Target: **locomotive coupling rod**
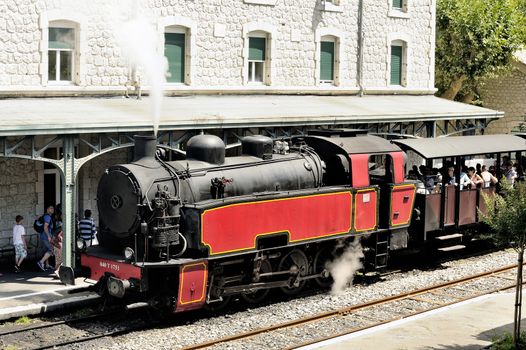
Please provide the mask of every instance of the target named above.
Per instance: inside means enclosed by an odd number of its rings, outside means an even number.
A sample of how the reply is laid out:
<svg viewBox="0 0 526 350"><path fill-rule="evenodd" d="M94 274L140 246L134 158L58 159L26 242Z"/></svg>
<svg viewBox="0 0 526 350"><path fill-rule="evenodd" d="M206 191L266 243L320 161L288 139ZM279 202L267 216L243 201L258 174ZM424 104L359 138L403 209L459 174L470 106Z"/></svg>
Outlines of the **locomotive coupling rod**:
<svg viewBox="0 0 526 350"><path fill-rule="evenodd" d="M284 281L262 282L255 283L244 285L235 286L229 287L224 287L221 296L225 296L232 295L245 292L252 292L257 290L288 286L289 285L288 280L282 280Z"/></svg>

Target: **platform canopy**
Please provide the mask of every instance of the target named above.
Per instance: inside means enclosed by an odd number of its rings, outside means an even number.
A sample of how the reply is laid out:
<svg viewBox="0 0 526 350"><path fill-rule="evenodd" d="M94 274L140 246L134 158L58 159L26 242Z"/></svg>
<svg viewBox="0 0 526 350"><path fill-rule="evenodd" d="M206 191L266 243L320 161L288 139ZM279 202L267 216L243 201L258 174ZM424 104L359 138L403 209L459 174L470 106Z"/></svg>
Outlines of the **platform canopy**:
<svg viewBox="0 0 526 350"><path fill-rule="evenodd" d="M427 159L443 158L470 155L477 155L509 152L522 151L526 151L526 140L520 137L512 135L475 135L477 136L451 137L428 138L416 139L403 139L391 141L405 150L412 150Z"/></svg>
<svg viewBox="0 0 526 350"><path fill-rule="evenodd" d="M219 96L197 95L185 97L165 97L162 102L160 118L160 130L179 130L248 127L324 125L429 121L463 119L490 119L503 117L502 112L451 101L429 95L417 96L403 95L343 96L281 95L229 95ZM137 132L153 130L152 106L148 98L140 100L117 98L19 98L0 100L0 136L52 134L72 134L106 132Z"/></svg>

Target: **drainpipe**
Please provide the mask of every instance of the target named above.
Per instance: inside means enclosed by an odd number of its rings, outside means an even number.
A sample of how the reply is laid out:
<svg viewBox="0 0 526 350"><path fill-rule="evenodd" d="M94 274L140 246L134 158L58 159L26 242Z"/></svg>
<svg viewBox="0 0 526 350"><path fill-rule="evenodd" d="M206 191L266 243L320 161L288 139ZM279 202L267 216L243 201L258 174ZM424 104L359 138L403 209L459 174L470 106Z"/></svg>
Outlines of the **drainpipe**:
<svg viewBox="0 0 526 350"><path fill-rule="evenodd" d="M364 42L363 19L363 0L359 0L358 5L358 47L357 74L357 78L359 89L359 95L361 98L364 94L363 79L363 63L364 57L363 52Z"/></svg>

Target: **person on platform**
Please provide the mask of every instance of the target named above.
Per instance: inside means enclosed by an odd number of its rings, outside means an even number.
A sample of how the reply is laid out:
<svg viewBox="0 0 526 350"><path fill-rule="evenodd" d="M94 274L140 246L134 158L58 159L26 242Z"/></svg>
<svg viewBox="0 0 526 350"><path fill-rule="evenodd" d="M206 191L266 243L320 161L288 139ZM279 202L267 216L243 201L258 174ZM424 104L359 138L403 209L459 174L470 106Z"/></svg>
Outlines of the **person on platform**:
<svg viewBox="0 0 526 350"><path fill-rule="evenodd" d="M40 240L42 241L45 251L43 256L37 263L38 267L43 271L50 270L53 268L49 264L48 259L52 256L53 252L51 244L52 234L53 230L55 226L53 218L54 214L54 206L47 206L46 212L43 217L44 222L44 226L43 231L40 235Z"/></svg>
<svg viewBox="0 0 526 350"><path fill-rule="evenodd" d="M84 213L84 218L79 221L79 232L81 237L86 243L86 247L90 247L92 245L98 245L96 234L97 236L97 229L94 221L91 216L92 212L90 209L86 209Z"/></svg>
<svg viewBox="0 0 526 350"><path fill-rule="evenodd" d="M62 256L62 249L63 233L62 228L61 226L57 226L51 242L52 243L55 259L54 275L53 278L58 279L59 277L59 269L62 264L63 261Z"/></svg>
<svg viewBox="0 0 526 350"><path fill-rule="evenodd" d="M21 215L17 215L15 219L16 223L13 228L13 243L15 250L15 264L14 268L16 273L21 272L21 265L23 261L27 256L27 243L25 237L24 237L26 233L23 224L23 218Z"/></svg>

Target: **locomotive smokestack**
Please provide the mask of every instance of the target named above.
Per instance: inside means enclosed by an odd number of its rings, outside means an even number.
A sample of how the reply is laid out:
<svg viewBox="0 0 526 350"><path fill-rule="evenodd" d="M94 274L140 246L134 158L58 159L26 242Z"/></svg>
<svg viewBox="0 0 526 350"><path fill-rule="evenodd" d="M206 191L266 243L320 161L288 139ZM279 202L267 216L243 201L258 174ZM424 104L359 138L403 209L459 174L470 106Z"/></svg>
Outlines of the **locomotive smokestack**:
<svg viewBox="0 0 526 350"><path fill-rule="evenodd" d="M135 135L134 138L135 145L134 152L134 157L133 162L137 162L146 159L151 159L151 160L155 159L157 140L155 136L151 135Z"/></svg>

